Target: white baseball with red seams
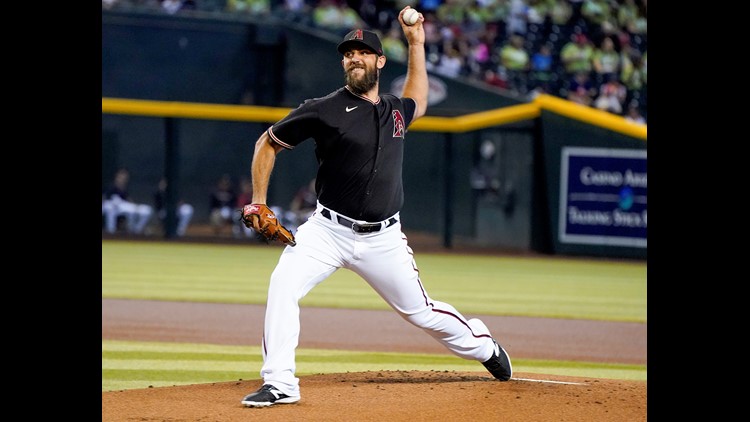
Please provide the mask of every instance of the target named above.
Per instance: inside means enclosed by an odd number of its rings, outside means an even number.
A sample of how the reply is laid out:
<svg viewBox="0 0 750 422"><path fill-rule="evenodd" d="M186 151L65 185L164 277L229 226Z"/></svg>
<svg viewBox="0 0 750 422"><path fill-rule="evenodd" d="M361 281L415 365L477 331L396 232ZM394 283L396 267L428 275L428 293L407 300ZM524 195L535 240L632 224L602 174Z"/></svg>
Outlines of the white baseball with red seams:
<svg viewBox="0 0 750 422"><path fill-rule="evenodd" d="M418 21L419 17L419 12L415 9L408 9L405 13L404 11L403 18L404 22L408 25L413 25Z"/></svg>

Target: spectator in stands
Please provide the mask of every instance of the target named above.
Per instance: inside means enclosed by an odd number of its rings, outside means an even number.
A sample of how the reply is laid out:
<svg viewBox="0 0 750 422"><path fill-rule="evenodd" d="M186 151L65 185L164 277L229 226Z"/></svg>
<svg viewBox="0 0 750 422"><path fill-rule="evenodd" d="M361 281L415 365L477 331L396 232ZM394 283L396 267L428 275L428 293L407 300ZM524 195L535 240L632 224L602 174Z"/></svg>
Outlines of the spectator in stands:
<svg viewBox="0 0 750 422"><path fill-rule="evenodd" d="M390 60L394 60L399 62L406 63L408 49L402 38L403 33L400 27L393 25L383 38L381 42L384 54Z"/></svg>
<svg viewBox="0 0 750 422"><path fill-rule="evenodd" d="M366 24L359 15L357 11L348 5L347 0L338 0L338 7L342 22L342 26L341 31L348 33L352 28L358 28L365 27Z"/></svg>
<svg viewBox="0 0 750 422"><path fill-rule="evenodd" d="M573 102L587 106L591 106L594 98L598 92L590 80L589 73L584 71L575 73L573 79L568 82L568 90L567 99Z"/></svg>
<svg viewBox="0 0 750 422"><path fill-rule="evenodd" d="M423 15L427 12L435 12L438 8L445 0L419 0L418 4L416 7Z"/></svg>
<svg viewBox="0 0 750 422"><path fill-rule="evenodd" d="M542 44L539 48L539 50L532 55L530 62L530 81L531 89L535 89L544 85L549 86L554 78L552 48L550 44Z"/></svg>
<svg viewBox="0 0 750 422"><path fill-rule="evenodd" d="M236 208L237 196L231 176L226 173L219 178L215 187L210 194L209 203L209 221L216 235L220 235L225 228L231 228L239 217L239 209Z"/></svg>
<svg viewBox="0 0 750 422"><path fill-rule="evenodd" d="M589 33L596 38L602 31L602 26L607 22L614 19L612 16L612 11L608 0L584 0L581 9L581 14L588 24Z"/></svg>
<svg viewBox="0 0 750 422"><path fill-rule="evenodd" d="M485 6L486 1L482 0L469 0L464 12L464 19L461 24L464 33L475 39L479 37L481 33L483 33L488 23L492 21L492 12L489 8Z"/></svg>
<svg viewBox="0 0 750 422"><path fill-rule="evenodd" d="M645 86L646 78L645 67L642 61L643 57L639 52L628 45L624 45L621 51L621 67L619 77L620 81L624 84L628 91L628 103L634 99L640 101L642 95L645 91Z"/></svg>
<svg viewBox="0 0 750 422"><path fill-rule="evenodd" d="M615 76L611 76L599 89L599 95L594 101L594 107L601 110L620 115L623 113L623 104L626 99L627 93L627 89L619 82Z"/></svg>
<svg viewBox="0 0 750 422"><path fill-rule="evenodd" d="M571 36L571 40L563 46L560 52L560 59L564 66L568 78L573 77L576 73L583 72L587 73L592 71L592 60L593 50L586 36L582 33L575 33Z"/></svg>
<svg viewBox="0 0 750 422"><path fill-rule="evenodd" d="M194 213L194 208L191 204L187 203L181 198L177 203L175 208L177 220L176 234L180 237L184 236ZM156 192L154 195L154 206L158 220L162 223L163 227L166 223L167 212L166 207L166 197L167 179L163 176L159 182Z"/></svg>
<svg viewBox="0 0 750 422"><path fill-rule="evenodd" d="M491 54L491 50L493 42L490 40L491 35L484 31L475 39L470 40L470 54L467 58L468 63L467 64L470 70L471 75L477 78L481 78L485 71L491 69L493 65Z"/></svg>
<svg viewBox="0 0 750 422"><path fill-rule="evenodd" d="M639 9L636 3L636 0L622 0L616 12L617 26L631 33L633 28L635 28L635 23L639 15Z"/></svg>
<svg viewBox="0 0 750 422"><path fill-rule="evenodd" d="M423 13L424 19L423 26L425 33L425 50L428 70L432 70L439 63L440 57L443 51L443 47L440 23L434 12Z"/></svg>
<svg viewBox="0 0 750 422"><path fill-rule="evenodd" d="M107 233L114 234L117 230L119 217L124 217L127 232L131 234L143 234L150 220L153 213L153 208L149 205L132 201L128 191L130 176L129 170L125 168L119 168L116 172L112 184L103 192L102 212L105 222L105 229Z"/></svg>
<svg viewBox="0 0 750 422"><path fill-rule="evenodd" d="M439 21L445 26L456 25L460 25L464 20L465 7L461 0L446 0L440 5L439 5L436 11L436 15Z"/></svg>
<svg viewBox="0 0 750 422"><path fill-rule="evenodd" d="M641 114L637 102L632 102L628 107L625 117L626 120L633 123L642 124L646 124L646 120Z"/></svg>
<svg viewBox="0 0 750 422"><path fill-rule="evenodd" d="M252 203L252 198L253 190L251 178L247 177L241 179L240 184L240 193L237 195L235 207L237 209L242 209L244 205ZM243 236L256 238L256 233L254 229L246 227L242 221L238 219L233 227L233 234L237 237Z"/></svg>
<svg viewBox="0 0 750 422"><path fill-rule="evenodd" d="M306 221L316 209L317 205L317 194L315 188L316 179L314 177L297 191L290 204L290 211L294 213L295 217L295 228Z"/></svg>
<svg viewBox="0 0 750 422"><path fill-rule="evenodd" d="M434 69L435 72L447 77L455 78L461 75L464 64L464 58L456 47L450 47L447 51L442 54L437 65Z"/></svg>
<svg viewBox="0 0 750 422"><path fill-rule="evenodd" d="M568 92L560 87L562 82L571 80L578 70L590 70L592 81L598 86L598 72L593 55L595 49L587 40L595 40L597 44L605 37L614 40L615 51L620 51L620 79L627 86L630 99L639 101L642 113L646 111L645 64L647 25L647 0L420 0L415 4L425 17L425 46L428 71L437 71L450 77L463 76L497 86L504 78L504 69L497 69L499 53L506 41L506 35L521 34L527 43L526 50L530 53L540 45L550 43L554 59L559 58L564 69L557 68L557 60L552 64L556 81L548 84L553 94L566 98ZM312 25L341 35L354 27L372 28L386 33L396 19L398 5L415 3L407 0L363 0L354 2L343 0L229 0L220 2L193 2L198 10L250 11L259 3L265 11L267 4L277 5L274 14L286 20ZM102 9L131 9L135 3L141 8L161 9L162 1L102 0ZM629 44L643 56L637 65L624 64L624 57L629 59L630 53L623 53L623 46ZM485 46L483 31L487 36L490 61L482 63ZM358 16L361 24L346 23L346 15L356 21ZM572 32L572 42L560 46ZM459 58L449 51L454 48L458 50ZM187 8L188 1L182 1L181 9ZM350 8L353 13L342 11Z"/></svg>
<svg viewBox="0 0 750 422"><path fill-rule="evenodd" d="M620 55L615 49L613 40L609 37L604 37L601 42L600 47L594 50L592 56L592 64L594 75L594 82L598 84L602 84L613 77L617 77L620 67Z"/></svg>
<svg viewBox="0 0 750 422"><path fill-rule="evenodd" d="M116 6L119 2L121 0L102 0L102 5L103 9L111 9Z"/></svg>
<svg viewBox="0 0 750 422"><path fill-rule="evenodd" d="M269 15L271 11L271 0L227 0L226 5L227 10L233 12L246 13L252 15Z"/></svg>
<svg viewBox="0 0 750 422"><path fill-rule="evenodd" d="M540 27L543 26L550 12L550 3L546 0L526 0L527 5L526 12L526 18L527 24L534 24Z"/></svg>
<svg viewBox="0 0 750 422"><path fill-rule="evenodd" d="M527 32L527 18L528 6L524 0L509 0L509 11L506 24L506 32L508 36L515 34L525 35Z"/></svg>
<svg viewBox="0 0 750 422"><path fill-rule="evenodd" d="M313 9L312 21L314 26L331 31L340 35L344 35L353 28L367 27L365 23L355 10L348 6L345 0L321 0Z"/></svg>
<svg viewBox="0 0 750 422"><path fill-rule="evenodd" d="M511 91L517 94L525 94L527 91L527 77L530 66L529 54L524 50L524 40L522 36L515 34L510 37L509 41L500 51L500 64L505 69Z"/></svg>
<svg viewBox="0 0 750 422"><path fill-rule="evenodd" d="M366 24L366 28L377 28L384 27L380 22L392 22L392 12L382 10L384 7L385 3L379 0L358 0L350 4L355 8L355 9L358 14Z"/></svg>
<svg viewBox="0 0 750 422"><path fill-rule="evenodd" d="M552 95L552 89L551 84L547 82L544 82L539 85L535 86L527 95L527 100L533 100L540 95L544 94L548 95Z"/></svg>
<svg viewBox="0 0 750 422"><path fill-rule="evenodd" d="M169 14L174 14L179 11L182 7L182 0L162 0L161 2L161 6L163 10L167 12Z"/></svg>
<svg viewBox="0 0 750 422"><path fill-rule="evenodd" d="M647 51L646 49L641 57L641 61L639 66L642 76L642 77L644 88L647 84Z"/></svg>
<svg viewBox="0 0 750 422"><path fill-rule="evenodd" d="M504 72L497 72L491 69L485 70L483 81L489 85L504 89L509 89L509 85L505 77Z"/></svg>
<svg viewBox="0 0 750 422"><path fill-rule="evenodd" d="M571 24L578 24L585 19L583 18L581 10L584 0L566 0L570 3L572 10L572 14L570 20Z"/></svg>
<svg viewBox="0 0 750 422"><path fill-rule="evenodd" d="M638 12L635 19L627 25L627 31L634 35L645 35L647 32L647 5L646 0L642 0L637 3L638 8Z"/></svg>
<svg viewBox="0 0 750 422"><path fill-rule="evenodd" d="M240 192L237 196L235 205L237 209L241 209L247 204L252 203L252 197L253 191L252 180L248 177L243 177L240 182ZM245 226L241 223L240 225Z"/></svg>
<svg viewBox="0 0 750 422"><path fill-rule="evenodd" d="M570 2L565 0L561 1L554 1L550 8L549 14L552 24L558 26L565 26L569 23L571 18L573 14L573 9Z"/></svg>
<svg viewBox="0 0 750 422"><path fill-rule="evenodd" d="M286 21L297 22L305 24L311 24L311 20L310 15L312 11L312 6L308 4L305 0L283 0L276 5L272 10L273 14Z"/></svg>
<svg viewBox="0 0 750 422"><path fill-rule="evenodd" d="M501 34L503 38L507 35L507 28L506 22L508 21L508 17L510 13L510 4L509 0L488 0L485 2L485 6L490 12L490 17L487 26L487 30L494 33L493 39Z"/></svg>

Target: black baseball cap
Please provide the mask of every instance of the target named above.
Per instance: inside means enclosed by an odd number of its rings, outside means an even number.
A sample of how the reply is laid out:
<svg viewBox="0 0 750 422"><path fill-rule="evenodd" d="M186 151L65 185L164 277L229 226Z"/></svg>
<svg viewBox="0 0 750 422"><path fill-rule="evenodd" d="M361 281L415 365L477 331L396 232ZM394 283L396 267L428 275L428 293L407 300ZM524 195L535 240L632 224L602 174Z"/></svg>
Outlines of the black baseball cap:
<svg viewBox="0 0 750 422"><path fill-rule="evenodd" d="M373 51L380 56L384 55L380 39L376 33L368 30L360 29L355 29L346 34L342 42L338 45L337 50L343 55L347 50L355 45L363 46Z"/></svg>

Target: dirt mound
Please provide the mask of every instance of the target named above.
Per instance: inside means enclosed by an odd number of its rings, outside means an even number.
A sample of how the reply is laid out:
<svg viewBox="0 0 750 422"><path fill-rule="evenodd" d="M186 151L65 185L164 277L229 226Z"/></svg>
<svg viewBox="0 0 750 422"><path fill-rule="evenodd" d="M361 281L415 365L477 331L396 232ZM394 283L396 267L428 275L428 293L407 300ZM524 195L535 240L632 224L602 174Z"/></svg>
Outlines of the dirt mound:
<svg viewBox="0 0 750 422"><path fill-rule="evenodd" d="M102 392L102 421L244 421L256 419L267 421L437 421L550 421L573 420L618 421L646 421L646 382L598 379L518 373L509 382L500 382L483 372L426 371L371 371L354 373L301 376L302 399L299 403L278 405L267 408L246 408L239 402L245 395L258 389L261 381L242 381Z"/></svg>

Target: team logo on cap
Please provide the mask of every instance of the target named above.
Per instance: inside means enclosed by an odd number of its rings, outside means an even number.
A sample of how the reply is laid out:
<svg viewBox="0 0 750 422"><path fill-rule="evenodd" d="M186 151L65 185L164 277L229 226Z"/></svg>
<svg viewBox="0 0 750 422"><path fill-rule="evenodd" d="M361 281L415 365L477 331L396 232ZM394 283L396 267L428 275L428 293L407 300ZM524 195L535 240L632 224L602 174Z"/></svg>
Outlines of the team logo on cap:
<svg viewBox="0 0 750 422"><path fill-rule="evenodd" d="M394 125L393 137L404 138L405 130L405 125L404 120L399 110L393 110L392 114Z"/></svg>
<svg viewBox="0 0 750 422"><path fill-rule="evenodd" d="M364 39L362 30L361 29L357 29L359 30L356 30L350 39L350 40L354 40L354 39L358 40L362 40Z"/></svg>

